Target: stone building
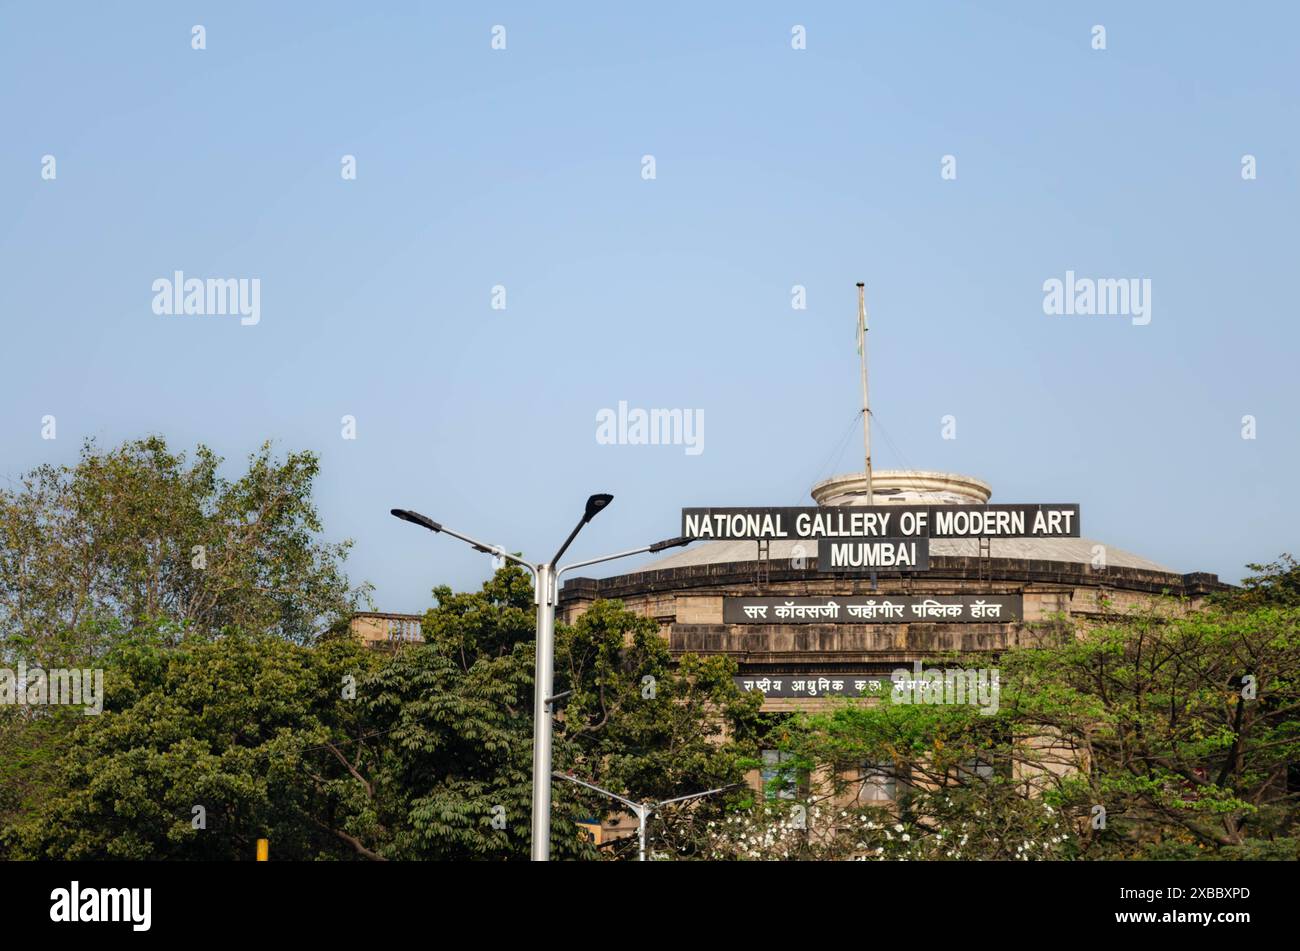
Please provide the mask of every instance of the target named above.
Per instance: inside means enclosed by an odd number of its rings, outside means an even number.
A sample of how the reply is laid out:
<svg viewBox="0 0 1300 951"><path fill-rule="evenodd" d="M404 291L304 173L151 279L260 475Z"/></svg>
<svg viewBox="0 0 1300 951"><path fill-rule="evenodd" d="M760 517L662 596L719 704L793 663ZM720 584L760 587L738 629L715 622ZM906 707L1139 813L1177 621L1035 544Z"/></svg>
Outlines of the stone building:
<svg viewBox="0 0 1300 951"><path fill-rule="evenodd" d="M417 642L423 640L421 628L422 616L387 612L359 612L351 617L350 628L353 635L369 646L375 647L385 645L395 646L405 642Z"/></svg>
<svg viewBox="0 0 1300 951"><path fill-rule="evenodd" d="M1184 598L1193 606L1223 586L1212 573L1184 574L1103 542L1082 538L931 539L928 570L909 572L865 569L851 574L818 571L816 541L702 541L628 573L600 579L573 578L560 589L560 617L571 623L596 598L618 598L635 611L656 620L673 653L728 654L738 662L742 684L753 690L760 681L840 681L843 687L805 691L802 697L768 695L763 709L774 711L818 706L828 694L859 694L852 681L880 677L947 651L1004 651L1028 642L1035 624L1060 615L1084 618L1101 614L1104 602L1119 611L1160 594ZM842 614L833 622L728 623L724 618L724 598L941 599L952 596L1009 596L1020 599L1023 608L1014 619L949 621L907 613L889 622L856 623ZM970 476L915 470L886 470L873 473L874 505L981 505L990 501L991 486ZM832 477L813 486L811 495L818 507L868 505L862 474Z"/></svg>
<svg viewBox="0 0 1300 951"><path fill-rule="evenodd" d="M630 609L656 620L673 653L726 654L736 659L741 689L764 692L763 711L774 714L819 708L842 696L889 696L891 672L953 652L987 652L990 656L1033 643L1060 618L1086 619L1139 606L1154 596L1180 597L1190 609L1223 586L1214 574L1179 572L1098 540L1072 538L931 538L927 570L828 572L818 570L816 541L703 541L627 573L599 579L573 578L560 591L559 615L570 624L597 598L619 599ZM969 476L918 470L874 472L871 498L875 505L984 505L993 493L989 484ZM726 601L743 598L792 605L805 598L832 605L890 603L900 605L887 620L858 621L837 610L835 621L768 617L739 619L723 616ZM858 790L847 799L890 806L902 786L916 780L880 764L861 764L855 775ZM862 473L829 478L812 487L811 495L818 507L869 505ZM1013 615L996 620L949 617L923 607L957 602L980 603L1002 600L1018 606ZM748 777L756 789L775 774L781 754L764 750L766 768ZM1046 757L1052 771L1072 768L1070 750ZM1054 746L1041 736L1034 743Z"/></svg>
<svg viewBox="0 0 1300 951"><path fill-rule="evenodd" d="M774 715L824 706L839 696L888 696L891 672L953 652L999 653L1032 644L1058 618L1088 619L1134 607L1162 595L1183 599L1190 609L1224 586L1214 574L1180 572L1097 540L1081 537L1032 538L930 538L928 567L918 571L819 571L816 541L701 541L621 575L569 579L559 591L558 619L571 624L597 599L619 599L631 610L656 620L672 654L727 654L736 660L740 688L764 693L763 711ZM818 507L985 505L993 494L990 485L970 476L919 470L875 471L869 501L863 473L832 477L812 487L811 496ZM376 646L419 638L419 616L368 613L353 620L354 633ZM890 806L901 786L915 779L872 764L861 764L856 800ZM774 610L763 617L726 616L726 603L735 599L767 599L774 606L808 603L836 606L836 618ZM892 614L865 619L837 609L853 604L892 605ZM625 814L605 818L606 838L630 834L636 826ZM766 768L749 776L756 789L777 773L780 753L764 751ZM999 618L973 617L970 605L997 602L1015 607ZM966 601L960 612L942 607Z"/></svg>

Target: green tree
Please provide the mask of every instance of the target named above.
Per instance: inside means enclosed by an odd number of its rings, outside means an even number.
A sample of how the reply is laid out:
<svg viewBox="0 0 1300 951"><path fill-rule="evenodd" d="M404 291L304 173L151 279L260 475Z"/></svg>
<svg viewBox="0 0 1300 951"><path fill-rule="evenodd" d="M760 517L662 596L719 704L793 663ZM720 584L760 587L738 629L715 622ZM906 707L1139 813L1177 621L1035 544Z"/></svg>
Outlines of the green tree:
<svg viewBox="0 0 1300 951"><path fill-rule="evenodd" d="M438 602L423 621L427 643L404 645L392 653L365 649L348 637L326 637L310 648L267 633L180 637L165 624L118 633L106 658L109 702L103 714L72 724L35 803L0 838L10 856L52 858L250 858L255 838L268 837L280 858L525 860L530 847L534 610L530 579L517 568L507 566L475 592L434 591ZM674 666L654 624L614 603L597 602L576 625L559 629L559 690L573 690L556 720L556 763L617 791L659 799L743 779L757 699L738 692L729 660L684 657ZM596 858L597 851L579 829L578 819L607 815L610 803L562 782L555 782L551 853L557 858ZM721 807L711 802L663 815L656 828L658 846L689 853L695 848L697 817ZM193 828L193 806L205 807L207 829Z"/></svg>
<svg viewBox="0 0 1300 951"><path fill-rule="evenodd" d="M369 587L351 588L341 566L351 543L325 543L310 491L319 468L313 453L292 453L277 459L267 444L249 458L246 472L231 480L220 473L221 459L200 445L191 458L171 451L160 437L147 437L104 452L88 441L76 466L42 466L25 475L17 486L0 491L0 666L97 667L113 664L119 642L146 639L163 646L214 638L227 629L268 633L296 643L310 643L329 630L340 630ZM73 741L66 733L83 721L79 711L0 706L0 827L35 805L55 779L61 749ZM107 683L120 690L121 672L109 672Z"/></svg>
<svg viewBox="0 0 1300 951"><path fill-rule="evenodd" d="M360 678L380 659L357 644L337 639L312 650L273 636L231 634L215 640L186 639L176 646L165 631L138 631L117 644L107 661L106 710L99 716L85 717L68 732L57 762L58 783L47 789L38 808L3 833L3 842L12 857L76 859L252 859L257 838L270 838L279 857L338 858L357 853L346 831L334 825L330 804L309 777L328 760L323 745L355 726L343 690L347 677Z"/></svg>
<svg viewBox="0 0 1300 951"><path fill-rule="evenodd" d="M42 466L24 476L19 487L0 491L0 645L6 656L51 666L103 656L108 631L137 629L164 618L183 630L210 636L228 628L268 632L304 644L347 619L369 587L350 588L341 566L351 544L319 541L321 526L310 492L319 467L313 453L293 453L276 460L268 443L249 458L246 472L232 480L220 475L221 459L200 445L191 459L169 450L161 437L147 437L105 453L88 441L76 466Z"/></svg>
<svg viewBox="0 0 1300 951"><path fill-rule="evenodd" d="M1254 573L1244 578L1241 586L1222 593L1215 598L1217 602L1232 607L1245 608L1268 605L1286 607L1300 607L1300 565L1290 554L1284 553L1275 562L1259 564L1248 564L1246 568Z"/></svg>
<svg viewBox="0 0 1300 951"><path fill-rule="evenodd" d="M1300 743L1300 609L1288 606L1276 583L1270 596L1234 598L1197 610L1166 600L1136 613L1111 615L1096 623L1053 622L1041 645L1007 652L998 657L936 659L934 666L991 666L1000 668L1000 704L988 718L971 707L855 701L795 720L786 744L792 768L821 776L811 800L831 808L858 784L863 763L894 769L905 779L889 822L875 806L848 808L821 829L845 853L922 858L1170 858L1297 857Z"/></svg>
<svg viewBox="0 0 1300 951"><path fill-rule="evenodd" d="M383 743L358 743L347 759L345 774L332 780L328 791L354 820L347 828L376 855L393 858L527 858L530 844L535 609L530 578L516 566L505 566L476 593L435 588L436 605L424 618L425 645L407 645L364 686L368 726L383 733ZM685 657L674 667L655 624L612 602L596 602L573 627L561 625L557 632L557 692L568 694L555 719L555 765L625 795L659 799L742 780L745 731L760 702L736 689L730 660ZM552 853L556 858L595 857L576 821L609 814L609 801L558 780L553 784ZM689 849L692 810L676 810L660 818L660 843Z"/></svg>
<svg viewBox="0 0 1300 951"><path fill-rule="evenodd" d="M1162 843L1176 842L1205 853L1237 852L1251 843L1272 842L1294 858L1298 794L1294 769L1300 757L1300 609L1244 603L1187 612L1177 606L1110 618L1057 648L1019 652L1004 659L1012 686L1012 713L1028 728L1058 737L1061 747L1073 749L1084 768L1060 776L1055 784L1062 801L1081 812L1105 809L1105 829L1085 825L1085 855L1137 856Z"/></svg>
<svg viewBox="0 0 1300 951"><path fill-rule="evenodd" d="M742 692L735 684L736 663L726 656L702 657L689 653L674 661L655 621L626 610L619 601L596 601L569 627L562 627L557 636L557 692L569 691L556 727L557 768L630 799L657 801L740 783L756 762L760 695ZM685 857L700 854L708 822L718 819L730 804L750 798L748 787L654 814L650 828L653 845L666 853ZM600 816L611 810L609 801L585 792L577 794L589 804L589 815Z"/></svg>

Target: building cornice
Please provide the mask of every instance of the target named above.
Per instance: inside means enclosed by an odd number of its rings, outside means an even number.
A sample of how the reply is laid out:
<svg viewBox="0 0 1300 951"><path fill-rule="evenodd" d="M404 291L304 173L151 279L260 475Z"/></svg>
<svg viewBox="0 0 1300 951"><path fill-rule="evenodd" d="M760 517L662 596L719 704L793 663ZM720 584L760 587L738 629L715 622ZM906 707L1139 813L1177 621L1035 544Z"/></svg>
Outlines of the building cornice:
<svg viewBox="0 0 1300 951"><path fill-rule="evenodd" d="M877 571L877 581L906 584L938 581L1078 585L1184 597L1196 597L1230 589L1215 574L1200 572L1182 574L1123 567L1095 569L1085 564L1040 560L931 556L929 570L916 573ZM760 563L752 561L715 563L632 573L600 579L575 577L564 584L559 595L561 604L602 599L612 599L664 592L682 592L694 589L740 587L754 589ZM864 578L792 567L789 559L771 561L765 568L764 588L780 589L784 585L815 582L843 583Z"/></svg>

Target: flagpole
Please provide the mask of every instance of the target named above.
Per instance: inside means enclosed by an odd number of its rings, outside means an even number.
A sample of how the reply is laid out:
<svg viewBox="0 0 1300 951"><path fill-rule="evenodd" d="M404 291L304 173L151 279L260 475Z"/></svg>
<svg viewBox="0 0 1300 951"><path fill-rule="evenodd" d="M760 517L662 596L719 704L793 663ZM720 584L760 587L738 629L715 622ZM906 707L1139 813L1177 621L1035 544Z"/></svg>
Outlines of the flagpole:
<svg viewBox="0 0 1300 951"><path fill-rule="evenodd" d="M873 481L870 441L870 418L868 394L867 355L866 337L867 333L867 322L864 283L858 282L859 307L858 318L859 349L861 370L863 427L865 466L865 481L867 504L874 504Z"/></svg>

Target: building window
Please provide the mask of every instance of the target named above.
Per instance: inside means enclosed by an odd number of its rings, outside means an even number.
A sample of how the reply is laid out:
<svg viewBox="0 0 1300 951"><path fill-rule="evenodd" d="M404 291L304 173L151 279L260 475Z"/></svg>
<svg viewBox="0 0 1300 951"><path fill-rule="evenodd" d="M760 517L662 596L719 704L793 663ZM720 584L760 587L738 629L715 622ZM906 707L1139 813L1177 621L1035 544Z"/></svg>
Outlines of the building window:
<svg viewBox="0 0 1300 951"><path fill-rule="evenodd" d="M794 799L797 794L797 778L792 769L786 768L783 772L782 767L792 759L793 753L771 749L763 749L762 757L761 777L766 798L770 800L775 799Z"/></svg>
<svg viewBox="0 0 1300 951"><path fill-rule="evenodd" d="M868 762L860 768L860 785L857 798L859 805L888 804L896 802L898 794L898 772L892 764Z"/></svg>
<svg viewBox="0 0 1300 951"><path fill-rule="evenodd" d="M958 780L964 783L972 783L977 780L986 782L992 780L996 774L996 767L988 761L978 757L962 763L958 768Z"/></svg>

